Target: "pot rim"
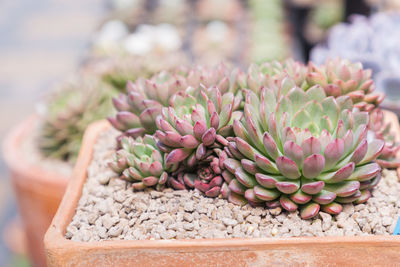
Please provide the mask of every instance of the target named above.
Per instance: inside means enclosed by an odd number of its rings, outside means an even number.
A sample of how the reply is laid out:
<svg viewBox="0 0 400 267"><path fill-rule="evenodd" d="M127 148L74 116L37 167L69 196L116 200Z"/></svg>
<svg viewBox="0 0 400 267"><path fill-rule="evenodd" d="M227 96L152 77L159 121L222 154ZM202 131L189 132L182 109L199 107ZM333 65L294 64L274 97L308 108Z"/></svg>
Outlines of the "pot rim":
<svg viewBox="0 0 400 267"><path fill-rule="evenodd" d="M20 175L14 175L16 179L18 179L25 183L29 183L33 186L38 183L43 184L50 184L63 187L69 182L69 177L50 170L47 170L27 160L27 155L21 151L21 146L23 139L33 131L36 124L40 119L39 115L35 114L30 116L11 129L3 141L2 147L2 151L5 162L11 173L14 172ZM57 176L57 180L53 178ZM22 179L18 177L24 177Z"/></svg>
<svg viewBox="0 0 400 267"><path fill-rule="evenodd" d="M86 181L87 167L90 163L93 153L93 147L96 142L99 133L112 127L107 121L103 120L91 124L86 130L78 160L73 172L72 178L68 186L65 194L51 225L46 233L44 240L47 253L55 250L59 251L79 248L84 249L140 249L153 250L200 249L204 251L226 250L237 247L244 247L271 246L280 246L281 247L298 245L309 246L322 246L333 245L337 246L346 245L369 246L373 244L385 247L400 246L400 236L385 236L381 235L365 236L351 236L297 237L277 238L273 237L269 238L231 238L209 239L175 240L117 240L103 241L81 242L73 241L65 238L66 229L75 214L75 211L81 196L83 187ZM384 111L386 119L392 122L392 126L396 132L397 139L400 140L400 127L395 114L389 111ZM400 178L400 167L397 171Z"/></svg>

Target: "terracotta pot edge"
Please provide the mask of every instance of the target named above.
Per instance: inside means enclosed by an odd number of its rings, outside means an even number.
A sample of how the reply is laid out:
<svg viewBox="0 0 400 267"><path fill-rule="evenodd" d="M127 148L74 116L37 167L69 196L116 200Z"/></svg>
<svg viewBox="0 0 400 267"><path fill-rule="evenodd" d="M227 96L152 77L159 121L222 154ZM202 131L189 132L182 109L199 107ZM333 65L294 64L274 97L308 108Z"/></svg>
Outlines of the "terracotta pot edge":
<svg viewBox="0 0 400 267"><path fill-rule="evenodd" d="M20 150L21 141L34 126L39 119L39 115L35 114L25 119L10 130L4 139L2 145L2 152L6 165L10 172L14 172L27 179L31 179L36 181L40 181L44 183L50 183L59 186L63 187L69 182L69 177L58 173L41 168L37 165L30 163L29 160L23 160L27 158ZM55 175L59 179L54 179ZM25 164L21 164L22 161Z"/></svg>
<svg viewBox="0 0 400 267"><path fill-rule="evenodd" d="M67 241L64 236L65 230L75 213L75 209L82 193L82 190L86 180L87 167L92 159L93 148L97 140L98 135L103 131L111 127L107 120L102 120L90 124L85 131L77 161L73 170L70 181L68 185L62 200L49 228L46 233L44 238L45 250L51 247L53 248L61 246Z"/></svg>

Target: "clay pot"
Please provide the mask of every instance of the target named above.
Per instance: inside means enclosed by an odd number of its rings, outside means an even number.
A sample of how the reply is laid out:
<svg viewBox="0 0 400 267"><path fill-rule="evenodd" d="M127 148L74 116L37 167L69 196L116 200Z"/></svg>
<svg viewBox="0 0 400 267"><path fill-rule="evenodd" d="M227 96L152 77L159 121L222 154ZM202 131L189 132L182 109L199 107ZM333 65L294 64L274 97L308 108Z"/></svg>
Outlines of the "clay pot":
<svg viewBox="0 0 400 267"><path fill-rule="evenodd" d="M66 229L73 217L87 177L86 170L91 161L94 145L99 134L110 127L107 122L102 121L92 124L86 131L78 160L73 175L61 204L44 239L48 266L196 266L318 266L322 265L337 266L389 266L400 261L400 237L395 236L323 237L271 238L237 239L160 240L81 242L75 242L65 238ZM398 125L397 119L393 123ZM389 119L393 119L393 115Z"/></svg>
<svg viewBox="0 0 400 267"><path fill-rule="evenodd" d="M4 158L9 170L17 201L18 206L23 226L26 236L29 256L34 266L46 266L46 262L43 243L43 238L46 231L49 226L61 200L67 185L69 178L54 172L50 172L32 164L26 157L30 156L23 153L21 146L23 139L34 131L34 127L38 119L34 115L13 129L4 140L3 151Z"/></svg>

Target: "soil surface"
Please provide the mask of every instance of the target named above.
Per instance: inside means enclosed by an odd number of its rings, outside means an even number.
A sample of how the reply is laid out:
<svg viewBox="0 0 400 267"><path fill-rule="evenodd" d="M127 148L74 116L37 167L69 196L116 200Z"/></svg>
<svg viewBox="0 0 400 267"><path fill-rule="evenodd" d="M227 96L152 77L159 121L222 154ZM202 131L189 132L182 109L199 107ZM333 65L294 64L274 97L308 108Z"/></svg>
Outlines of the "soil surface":
<svg viewBox="0 0 400 267"><path fill-rule="evenodd" d="M30 164L38 166L43 169L50 172L54 172L68 177L72 174L73 166L71 163L65 162L60 160L48 158L44 157L40 151L37 144L38 137L40 133L40 123L38 122L35 126L33 131L31 135L27 136L24 140L21 145L22 150L24 154L24 159L28 160Z"/></svg>
<svg viewBox="0 0 400 267"><path fill-rule="evenodd" d="M400 186L395 171L383 170L383 178L373 193L373 197L365 204L356 205L350 204L345 205L343 212L336 216L321 212L317 217L309 220L302 220L297 212L288 213L280 208L273 209L253 208L247 205L243 207L234 205L223 199L203 197L199 191L174 191L168 188L162 192L151 190L143 192L133 192L129 182L119 179L106 165L111 159L115 145L116 131L111 130L101 134L95 147L94 157L88 169L88 179L83 189L83 193L78 205L76 213L66 232L66 238L77 241L122 240L167 239L182 239L252 237L330 236L389 235L393 233L397 220L400 215Z"/></svg>

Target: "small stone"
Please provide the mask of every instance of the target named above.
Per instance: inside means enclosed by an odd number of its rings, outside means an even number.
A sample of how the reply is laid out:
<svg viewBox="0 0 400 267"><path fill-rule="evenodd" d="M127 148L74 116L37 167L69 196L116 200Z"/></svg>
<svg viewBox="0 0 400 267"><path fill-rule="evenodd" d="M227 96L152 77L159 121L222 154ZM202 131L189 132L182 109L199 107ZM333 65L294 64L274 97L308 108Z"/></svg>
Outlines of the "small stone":
<svg viewBox="0 0 400 267"><path fill-rule="evenodd" d="M149 214L147 213L142 213L139 218L138 221L142 222L148 220L149 218Z"/></svg>
<svg viewBox="0 0 400 267"><path fill-rule="evenodd" d="M371 233L371 228L369 224L365 224L362 228L362 231L365 233Z"/></svg>
<svg viewBox="0 0 400 267"><path fill-rule="evenodd" d="M246 219L246 221L251 222L249 223L259 224L261 222L261 218L258 216L253 215L249 215Z"/></svg>
<svg viewBox="0 0 400 267"><path fill-rule="evenodd" d="M194 230L194 224L192 223L184 223L183 226L184 229L188 231L190 231Z"/></svg>
<svg viewBox="0 0 400 267"><path fill-rule="evenodd" d="M101 202L96 205L98 206L96 206L100 214L101 215L102 215L108 212L108 208L106 204L106 202Z"/></svg>
<svg viewBox="0 0 400 267"><path fill-rule="evenodd" d="M389 216L391 212L390 213L390 208L388 207L382 207L379 211L382 216Z"/></svg>
<svg viewBox="0 0 400 267"><path fill-rule="evenodd" d="M280 207L276 207L278 208L271 209L269 210L271 215L277 216L282 212L282 208Z"/></svg>
<svg viewBox="0 0 400 267"><path fill-rule="evenodd" d="M238 222L234 219L227 218L223 218L222 221L226 226L234 226L238 224Z"/></svg>
<svg viewBox="0 0 400 267"><path fill-rule="evenodd" d="M184 204L184 210L188 212L193 212L194 210L194 203L191 201L187 202Z"/></svg>
<svg viewBox="0 0 400 267"><path fill-rule="evenodd" d="M95 213L92 213L88 215L88 221L91 225L95 224L96 221L99 215Z"/></svg>
<svg viewBox="0 0 400 267"><path fill-rule="evenodd" d="M390 217L384 216L386 217L383 217L382 221L382 225L384 226L388 226L392 224L393 220L391 217Z"/></svg>
<svg viewBox="0 0 400 267"><path fill-rule="evenodd" d="M354 212L354 205L350 204L346 204L343 206L343 210L339 215L339 217L342 213L343 215L341 216L347 216L347 217L353 214Z"/></svg>
<svg viewBox="0 0 400 267"><path fill-rule="evenodd" d="M323 231L327 231L331 226L332 220L332 216L329 214L324 212L320 212L319 214L322 219L322 229Z"/></svg>
<svg viewBox="0 0 400 267"><path fill-rule="evenodd" d="M167 231L160 233L161 238L164 239L171 239L175 237L176 236L176 232L172 230L167 230Z"/></svg>
<svg viewBox="0 0 400 267"><path fill-rule="evenodd" d="M183 219L188 222L192 222L194 218L193 219L193 214L189 213L184 213L183 215Z"/></svg>
<svg viewBox="0 0 400 267"><path fill-rule="evenodd" d="M122 192L118 192L114 194L114 200L120 203L123 203L126 197L124 193Z"/></svg>
<svg viewBox="0 0 400 267"><path fill-rule="evenodd" d="M108 183L111 177L112 176L106 175L102 175L98 177L98 180L100 184L105 185Z"/></svg>
<svg viewBox="0 0 400 267"><path fill-rule="evenodd" d="M355 211L360 211L366 209L366 205L362 204L361 204L354 206L354 208Z"/></svg>
<svg viewBox="0 0 400 267"><path fill-rule="evenodd" d="M111 218L109 214L104 214L106 215L102 216L102 225L107 229L109 229L118 222L118 218L112 217Z"/></svg>
<svg viewBox="0 0 400 267"><path fill-rule="evenodd" d="M152 198L154 199L162 197L164 195L163 193L158 191L153 190L151 191L150 192L151 199Z"/></svg>
<svg viewBox="0 0 400 267"><path fill-rule="evenodd" d="M158 219L160 222L164 222L168 220L173 221L173 219L170 214L166 213L161 213L163 214L158 215Z"/></svg>
<svg viewBox="0 0 400 267"><path fill-rule="evenodd" d="M113 237L118 237L122 232L123 230L124 229L118 226L113 226L115 227L111 227L108 232L109 235Z"/></svg>
<svg viewBox="0 0 400 267"><path fill-rule="evenodd" d="M97 228L97 232L98 236L102 239L106 239L108 237L107 230L107 229L101 226Z"/></svg>

